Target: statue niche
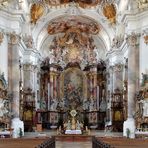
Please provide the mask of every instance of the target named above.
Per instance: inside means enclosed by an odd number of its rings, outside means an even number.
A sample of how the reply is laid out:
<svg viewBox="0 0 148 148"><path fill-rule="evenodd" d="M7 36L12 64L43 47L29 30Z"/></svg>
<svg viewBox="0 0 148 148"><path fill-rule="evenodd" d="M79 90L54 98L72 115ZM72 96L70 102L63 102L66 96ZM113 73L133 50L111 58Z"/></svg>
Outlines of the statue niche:
<svg viewBox="0 0 148 148"><path fill-rule="evenodd" d="M83 99L86 98L86 85L87 83L85 82L86 80L85 76L81 70L77 68L73 67L74 68L69 68L66 70L65 70L61 76L61 90L60 88L61 98L65 98L65 110L69 110L74 109L80 111L84 110L83 109Z"/></svg>

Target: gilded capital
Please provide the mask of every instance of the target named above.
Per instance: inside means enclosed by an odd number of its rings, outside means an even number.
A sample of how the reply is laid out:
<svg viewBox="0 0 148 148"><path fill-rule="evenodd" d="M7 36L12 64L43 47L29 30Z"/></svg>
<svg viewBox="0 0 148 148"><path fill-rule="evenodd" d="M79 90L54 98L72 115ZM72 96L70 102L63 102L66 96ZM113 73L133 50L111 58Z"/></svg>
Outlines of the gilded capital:
<svg viewBox="0 0 148 148"><path fill-rule="evenodd" d="M114 71L118 71L118 72L122 71L123 67L123 64L119 63L117 64L115 64L113 68L114 68Z"/></svg>
<svg viewBox="0 0 148 148"><path fill-rule="evenodd" d="M19 42L21 38L19 35L14 32L13 32L9 34L9 43L14 45L19 43Z"/></svg>
<svg viewBox="0 0 148 148"><path fill-rule="evenodd" d="M2 32L0 32L0 46L3 41L4 37L4 33Z"/></svg>
<svg viewBox="0 0 148 148"><path fill-rule="evenodd" d="M27 35L29 36L25 35L23 38L23 40L27 48L33 48L34 46L33 39L31 35Z"/></svg>
<svg viewBox="0 0 148 148"><path fill-rule="evenodd" d="M146 43L148 46L148 35L145 35L144 38L145 45Z"/></svg>
<svg viewBox="0 0 148 148"><path fill-rule="evenodd" d="M127 39L127 44L130 46L136 46L138 43L138 39L140 36L140 34L137 34L133 32L129 35L127 35L126 41Z"/></svg>

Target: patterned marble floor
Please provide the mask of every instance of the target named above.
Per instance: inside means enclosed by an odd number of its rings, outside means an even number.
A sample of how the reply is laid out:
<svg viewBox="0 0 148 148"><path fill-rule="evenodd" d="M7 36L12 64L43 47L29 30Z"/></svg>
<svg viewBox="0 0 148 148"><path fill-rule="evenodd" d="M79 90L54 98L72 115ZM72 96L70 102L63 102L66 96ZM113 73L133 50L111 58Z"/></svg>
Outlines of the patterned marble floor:
<svg viewBox="0 0 148 148"><path fill-rule="evenodd" d="M90 142L56 142L56 148L92 148L92 143Z"/></svg>

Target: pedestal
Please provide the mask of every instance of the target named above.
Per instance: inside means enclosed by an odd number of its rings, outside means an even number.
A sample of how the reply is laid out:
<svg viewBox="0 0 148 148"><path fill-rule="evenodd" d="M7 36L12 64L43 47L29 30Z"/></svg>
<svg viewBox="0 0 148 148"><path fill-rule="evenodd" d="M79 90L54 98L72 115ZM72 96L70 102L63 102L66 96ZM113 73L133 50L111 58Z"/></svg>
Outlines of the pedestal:
<svg viewBox="0 0 148 148"><path fill-rule="evenodd" d="M124 122L123 129L123 136L128 137L128 133L127 130L129 130L129 138L135 138L135 131L136 127L135 126L135 122L134 118L129 118Z"/></svg>
<svg viewBox="0 0 148 148"><path fill-rule="evenodd" d="M14 118L12 119L11 128L13 128L12 137L15 138L19 138L20 136L20 127L22 131L22 136L24 136L24 125L23 121L22 121L18 118Z"/></svg>

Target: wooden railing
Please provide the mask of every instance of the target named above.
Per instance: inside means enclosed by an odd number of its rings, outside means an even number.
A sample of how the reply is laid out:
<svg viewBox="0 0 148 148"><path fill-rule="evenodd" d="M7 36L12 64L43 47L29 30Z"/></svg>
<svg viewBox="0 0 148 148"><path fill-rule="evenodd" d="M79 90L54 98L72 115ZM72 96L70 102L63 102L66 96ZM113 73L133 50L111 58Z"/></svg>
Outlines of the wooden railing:
<svg viewBox="0 0 148 148"><path fill-rule="evenodd" d="M54 137L47 139L47 140L35 147L36 148L55 148L55 138Z"/></svg>
<svg viewBox="0 0 148 148"><path fill-rule="evenodd" d="M114 147L108 144L101 141L94 137L92 139L92 148L114 148Z"/></svg>

